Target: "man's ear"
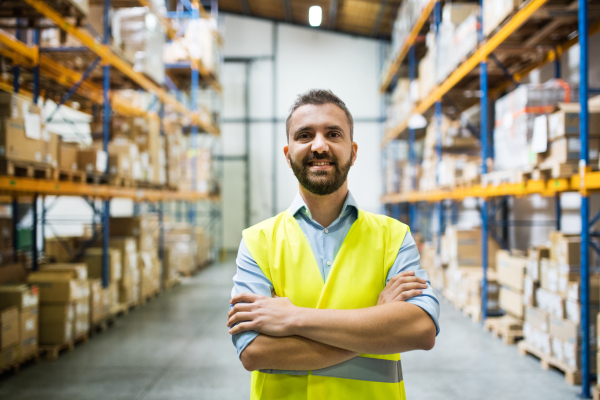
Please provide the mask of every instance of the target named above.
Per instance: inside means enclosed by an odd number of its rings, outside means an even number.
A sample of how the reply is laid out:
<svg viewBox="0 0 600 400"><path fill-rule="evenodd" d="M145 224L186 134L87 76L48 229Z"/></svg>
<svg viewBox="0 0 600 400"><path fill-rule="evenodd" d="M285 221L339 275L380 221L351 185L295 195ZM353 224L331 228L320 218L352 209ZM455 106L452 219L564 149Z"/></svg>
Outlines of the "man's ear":
<svg viewBox="0 0 600 400"><path fill-rule="evenodd" d="M284 154L286 159L287 164L288 162L288 167L291 168L291 162L289 158L289 146L287 145L285 145L283 149Z"/></svg>
<svg viewBox="0 0 600 400"><path fill-rule="evenodd" d="M351 166L353 166L355 162L357 155L357 147L358 147L356 142L352 142L352 150L353 148L352 155L352 159Z"/></svg>

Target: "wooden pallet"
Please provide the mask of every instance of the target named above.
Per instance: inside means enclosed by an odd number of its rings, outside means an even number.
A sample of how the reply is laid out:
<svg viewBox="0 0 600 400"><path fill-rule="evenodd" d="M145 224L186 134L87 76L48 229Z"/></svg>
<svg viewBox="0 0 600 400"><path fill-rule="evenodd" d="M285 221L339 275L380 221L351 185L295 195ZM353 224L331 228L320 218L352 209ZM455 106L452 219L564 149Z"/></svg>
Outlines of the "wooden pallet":
<svg viewBox="0 0 600 400"><path fill-rule="evenodd" d="M0 175L5 175L17 177L25 177L52 180L53 170L49 165L41 163L37 163L22 161L18 161L1 158L0 161Z"/></svg>
<svg viewBox="0 0 600 400"><path fill-rule="evenodd" d="M10 365L5 367L1 370L0 369L0 374L11 371L15 374L18 374L22 365L30 361L34 361L37 365L40 361L40 350L36 348L36 350L24 356L21 356L20 358Z"/></svg>
<svg viewBox="0 0 600 400"><path fill-rule="evenodd" d="M163 184L147 182L148 181L141 181L137 180L139 181L135 181L135 186L142 189L146 189L161 190L165 188L165 185Z"/></svg>
<svg viewBox="0 0 600 400"><path fill-rule="evenodd" d="M464 306L462 309L463 315L472 319L473 322L477 323L481 322L481 311L480 307L474 306Z"/></svg>
<svg viewBox="0 0 600 400"><path fill-rule="evenodd" d="M59 354L63 351L71 352L74 350L75 342L71 340L64 343L56 345L44 345L40 346L40 353L45 354L47 361L52 361L58 359Z"/></svg>
<svg viewBox="0 0 600 400"><path fill-rule="evenodd" d="M491 331L493 337L500 337L504 343L510 345L515 344L516 341L523 338L523 321L510 316L506 315L501 317L487 318L484 324L484 330Z"/></svg>
<svg viewBox="0 0 600 400"><path fill-rule="evenodd" d="M112 186L125 187L133 187L134 185L134 181L130 178L123 177L119 176L111 176L109 179L108 183Z"/></svg>
<svg viewBox="0 0 600 400"><path fill-rule="evenodd" d="M86 180L86 176L85 172L81 171L76 171L65 169L55 168L53 172L53 179L56 181L60 181L73 182L84 183Z"/></svg>
<svg viewBox="0 0 600 400"><path fill-rule="evenodd" d="M127 303L119 303L112 308L110 314L113 316L127 315L131 310L136 308L139 306L139 302L131 301L133 302Z"/></svg>
<svg viewBox="0 0 600 400"><path fill-rule="evenodd" d="M517 344L520 356L526 356L527 354L531 354L540 360L541 369L548 370L552 367L564 373L565 379L569 384L576 385L580 385L582 381L582 373L579 369L572 367L561 361L540 351L531 344L523 340Z"/></svg>
<svg viewBox="0 0 600 400"><path fill-rule="evenodd" d="M86 173L86 178L85 182L89 184L108 184L109 182L109 178L108 176L104 174L94 173Z"/></svg>

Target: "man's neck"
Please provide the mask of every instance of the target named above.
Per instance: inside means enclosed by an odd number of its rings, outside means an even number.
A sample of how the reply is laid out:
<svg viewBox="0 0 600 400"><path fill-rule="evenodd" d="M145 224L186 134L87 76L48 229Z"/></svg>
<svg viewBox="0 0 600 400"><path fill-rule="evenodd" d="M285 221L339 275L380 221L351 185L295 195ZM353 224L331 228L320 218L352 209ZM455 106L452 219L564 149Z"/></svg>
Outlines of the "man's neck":
<svg viewBox="0 0 600 400"><path fill-rule="evenodd" d="M347 180L337 191L329 195L322 196L316 195L306 190L300 184L300 193L306 205L310 211L312 218L324 227L328 227L333 221L338 218L341 212L348 193Z"/></svg>

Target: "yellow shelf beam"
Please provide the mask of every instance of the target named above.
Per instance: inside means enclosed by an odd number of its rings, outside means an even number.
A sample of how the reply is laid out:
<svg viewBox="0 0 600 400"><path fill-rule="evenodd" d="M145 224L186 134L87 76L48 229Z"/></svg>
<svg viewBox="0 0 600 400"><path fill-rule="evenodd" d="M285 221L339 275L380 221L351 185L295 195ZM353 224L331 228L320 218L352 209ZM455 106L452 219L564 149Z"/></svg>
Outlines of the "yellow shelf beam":
<svg viewBox="0 0 600 400"><path fill-rule="evenodd" d="M218 134L218 130L214 126L205 124L197 114L190 111L181 103L144 75L134 71L132 66L111 51L109 47L100 43L91 35L87 32L74 26L67 21L57 12L48 5L43 0L23 0L47 18L53 21L58 27L74 37L98 56L102 57L103 62L112 66L117 69L147 91L156 95L161 102L172 106L174 110L190 117L194 123L210 133Z"/></svg>
<svg viewBox="0 0 600 400"><path fill-rule="evenodd" d="M37 55L37 49L26 45L15 38L0 30L0 41L6 48L0 48L0 54L11 59L17 64L24 65L31 68L35 65L35 58L39 60L40 73L54 80L69 89L82 78L82 74L72 70L62 65L43 55ZM156 117L156 113L151 113L144 110L131 106L129 102L111 93L111 105L113 110L121 115ZM101 86L86 81L82 81L76 92L82 96L87 98L98 104L103 104L103 90ZM8 91L12 91L11 87Z"/></svg>
<svg viewBox="0 0 600 400"><path fill-rule="evenodd" d="M443 96L484 60L501 44L524 23L530 18L532 14L545 4L549 0L530 0L525 7L516 12L512 18L499 29L497 33L487 40L463 63L441 84L433 89L431 93L413 109L413 114L423 114L437 101L441 100ZM382 147L386 145L392 140L396 138L406 129L407 121L394 128L387 131L383 140Z"/></svg>
<svg viewBox="0 0 600 400"><path fill-rule="evenodd" d="M27 195L35 193L43 195L82 196L87 196L97 198L128 198L137 201L160 201L181 200L190 201L213 200L219 200L220 196L210 196L204 193L163 190L154 190L120 187L105 185L88 184L73 182L61 182L38 179L4 176L0 176L0 193L7 195Z"/></svg>
<svg viewBox="0 0 600 400"><path fill-rule="evenodd" d="M419 33L429 17L437 2L441 0L431 0L424 9L420 17L419 17L405 41L397 57L386 72L380 87L380 92L385 93L391 83L393 78L397 73L410 48L415 42Z"/></svg>
<svg viewBox="0 0 600 400"><path fill-rule="evenodd" d="M405 202L411 203L418 202L439 202L445 199L462 200L468 197L478 197L489 198L503 196L525 196L535 194L539 194L543 196L552 196L559 192L600 191L600 172L587 172L584 179L585 185L580 185L581 179L580 175L575 175L570 178L564 178L544 180L530 180L520 183L508 183L495 186L491 185L486 186L478 185L466 188L457 188L453 190L438 190L423 192L416 191L407 193L402 193L388 194L381 197L382 204L393 204Z"/></svg>

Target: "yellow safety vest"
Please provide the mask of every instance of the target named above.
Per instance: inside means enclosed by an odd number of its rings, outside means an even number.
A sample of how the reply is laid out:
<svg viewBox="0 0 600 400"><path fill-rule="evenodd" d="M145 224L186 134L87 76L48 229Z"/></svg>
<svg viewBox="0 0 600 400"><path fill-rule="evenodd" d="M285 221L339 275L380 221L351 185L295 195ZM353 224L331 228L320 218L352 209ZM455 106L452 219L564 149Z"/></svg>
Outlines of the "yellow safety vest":
<svg viewBox="0 0 600 400"><path fill-rule="evenodd" d="M407 225L388 217L359 210L358 217L350 229L334 261L326 282L324 282L309 242L294 217L287 211L245 230L243 236L247 248L267 278L271 281L278 296L289 298L295 306L323 309L355 309L376 306L380 292L384 289L388 271L393 264L406 234L409 229ZM329 368L311 371L287 371L265 370L252 372L251 400L273 400L277 399L298 400L336 400L340 399L405 400L404 384L400 364L400 354L378 355L362 354L353 359Z"/></svg>

